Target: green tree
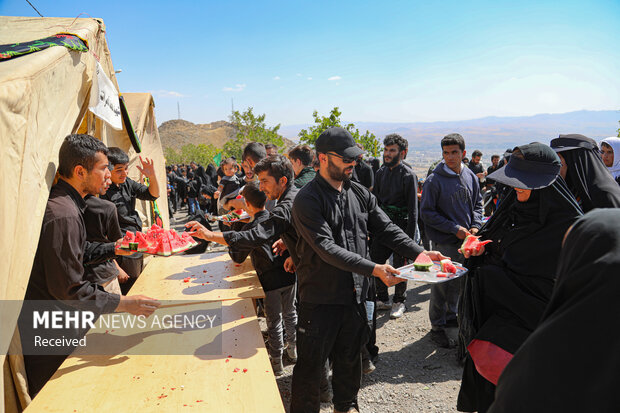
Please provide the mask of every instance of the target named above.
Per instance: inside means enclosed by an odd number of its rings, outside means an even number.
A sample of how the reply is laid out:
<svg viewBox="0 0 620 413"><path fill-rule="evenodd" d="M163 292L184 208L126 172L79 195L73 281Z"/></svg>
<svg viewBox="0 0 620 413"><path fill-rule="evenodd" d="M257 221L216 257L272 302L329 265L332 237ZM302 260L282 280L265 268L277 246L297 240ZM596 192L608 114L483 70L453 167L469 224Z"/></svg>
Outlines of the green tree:
<svg viewBox="0 0 620 413"><path fill-rule="evenodd" d="M224 152L225 156L234 156L240 161L243 149L249 142L257 142L265 144L270 143L274 144L280 148L284 146L284 139L277 133L280 127L280 123L274 127L270 128L266 125L265 121L266 115L264 114L256 116L253 112L253 108L251 107L244 112L234 111L230 117L230 121L235 131L235 136L224 145Z"/></svg>
<svg viewBox="0 0 620 413"><path fill-rule="evenodd" d="M172 148L167 148L164 150L164 154L167 164L183 163L188 164L192 161L194 161L202 165L207 165L210 163L214 163L213 159L217 153L221 152L221 150L212 145L201 144L197 145L191 144L186 144L177 151Z"/></svg>
<svg viewBox="0 0 620 413"><path fill-rule="evenodd" d="M343 125L340 118L341 114L338 107L334 107L328 116L319 116L317 111L313 111L313 116L315 125L311 126L307 129L302 129L299 133L300 143L314 146L315 142L321 133L330 127L341 127L349 131L357 143L360 143L365 151L374 157L378 156L380 143L376 136L368 131L363 134L357 129L353 123Z"/></svg>

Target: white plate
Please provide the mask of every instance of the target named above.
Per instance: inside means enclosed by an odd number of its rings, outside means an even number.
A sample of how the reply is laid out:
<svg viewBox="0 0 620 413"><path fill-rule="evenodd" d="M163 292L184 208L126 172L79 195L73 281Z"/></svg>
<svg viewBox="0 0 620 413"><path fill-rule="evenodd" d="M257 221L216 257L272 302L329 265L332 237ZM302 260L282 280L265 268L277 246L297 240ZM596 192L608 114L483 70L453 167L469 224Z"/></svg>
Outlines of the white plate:
<svg viewBox="0 0 620 413"><path fill-rule="evenodd" d="M430 269L430 271L418 271L414 269L414 265L413 263L397 269L402 273L398 277L418 282L430 284L435 284L453 280L461 277L469 271L458 262L452 262L457 269L456 274L450 274L446 277L437 277L437 273L442 272L440 263L435 260L433 265Z"/></svg>

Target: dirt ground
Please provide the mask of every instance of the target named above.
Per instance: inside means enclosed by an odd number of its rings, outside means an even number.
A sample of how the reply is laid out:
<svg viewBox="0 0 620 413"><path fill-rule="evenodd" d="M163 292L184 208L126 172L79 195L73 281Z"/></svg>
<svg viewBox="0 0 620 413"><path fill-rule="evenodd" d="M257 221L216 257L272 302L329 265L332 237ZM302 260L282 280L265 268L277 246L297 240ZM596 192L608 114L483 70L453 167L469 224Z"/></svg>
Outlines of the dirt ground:
<svg viewBox="0 0 620 413"><path fill-rule="evenodd" d="M379 360L373 373L363 376L362 385L358 397L360 412L368 413L403 412L456 412L456 401L460 384L462 368L458 366L456 359L456 350L439 348L430 339L430 323L428 319L428 306L430 295L430 287L409 281L406 306L407 310L401 319L393 320L389 319L389 311L379 312L377 322L377 344L380 349ZM287 413L290 403L290 393L293 364L285 365L285 375L276 379ZM329 403L321 405L321 413L333 412L333 405ZM456 338L456 330L448 332L451 338ZM261 318L261 329L266 330L265 320Z"/></svg>

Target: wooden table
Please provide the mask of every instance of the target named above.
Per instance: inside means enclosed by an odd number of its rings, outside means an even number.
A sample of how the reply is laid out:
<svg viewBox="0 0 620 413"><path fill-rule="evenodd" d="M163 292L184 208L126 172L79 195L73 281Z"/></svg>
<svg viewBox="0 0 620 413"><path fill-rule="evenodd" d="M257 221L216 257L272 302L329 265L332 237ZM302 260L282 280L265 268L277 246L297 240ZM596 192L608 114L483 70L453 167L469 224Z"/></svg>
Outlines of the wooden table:
<svg viewBox="0 0 620 413"><path fill-rule="evenodd" d="M191 255L182 255L167 257L154 257L148 264L130 291L130 295L137 294L143 294L159 300L183 300L220 301L232 299L249 298L255 299L264 297L264 292L249 258L242 264L234 264L226 252Z"/></svg>
<svg viewBox="0 0 620 413"><path fill-rule="evenodd" d="M115 337L119 332L90 331L86 338L105 335L111 346L116 340L124 350L111 355L80 355L78 350L68 358L27 409L27 412L121 412L129 411L152 412L202 411L215 412L285 412L264 344L251 299L264 294L248 262L236 268L232 262L225 262L226 255L201 255L160 258L151 261L132 289L132 294L145 294L160 299L194 299L200 301L158 310L154 313L167 312L187 313L203 308L221 305L222 322L221 334L213 335L212 340L221 340L222 348L221 355L202 351L208 343L194 332L162 331L155 336ZM151 347L148 342L152 339L173 345L180 340L191 349L184 355L126 355L142 346ZM182 279L196 275L187 284ZM203 280L211 279L210 284L202 286ZM242 300L235 295L248 297Z"/></svg>

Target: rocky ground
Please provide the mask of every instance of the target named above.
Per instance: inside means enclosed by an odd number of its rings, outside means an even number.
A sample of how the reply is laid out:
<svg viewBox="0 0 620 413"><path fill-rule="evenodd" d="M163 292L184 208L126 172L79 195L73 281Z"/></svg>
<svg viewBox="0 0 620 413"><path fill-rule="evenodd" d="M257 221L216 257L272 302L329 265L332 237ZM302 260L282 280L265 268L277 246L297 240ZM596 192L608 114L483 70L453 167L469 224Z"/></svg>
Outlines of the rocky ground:
<svg viewBox="0 0 620 413"><path fill-rule="evenodd" d="M389 312L380 312L378 318L377 344L380 348L379 360L373 373L364 376L358 398L360 411L365 413L406 412L456 412L456 401L460 384L462 370L456 362L456 350L439 348L430 339L430 323L428 319L428 304L430 296L430 287L409 282L408 288L407 309L402 318L390 321ZM277 379L284 404L288 412L293 365L285 365L285 375ZM322 404L321 413L333 412L333 404ZM456 331L450 331L450 336L456 338ZM261 326L265 331L266 327L261 319Z"/></svg>
<svg viewBox="0 0 620 413"><path fill-rule="evenodd" d="M456 412L456 402L459 389L462 370L456 360L456 350L439 348L430 339L430 323L428 319L428 309L431 287L409 281L407 293L406 311L402 318L394 320L389 319L389 311L379 312L377 322L377 344L380 349L379 360L373 373L364 376L358 398L360 411L366 413L407 412ZM285 364L285 375L276 379L287 413L289 408L293 364ZM177 220L171 221L171 226L181 228L184 215L176 214ZM333 412L333 404L322 404L321 413ZM259 318L261 329L266 332L266 324L263 318ZM456 330L449 331L449 337L456 339Z"/></svg>

